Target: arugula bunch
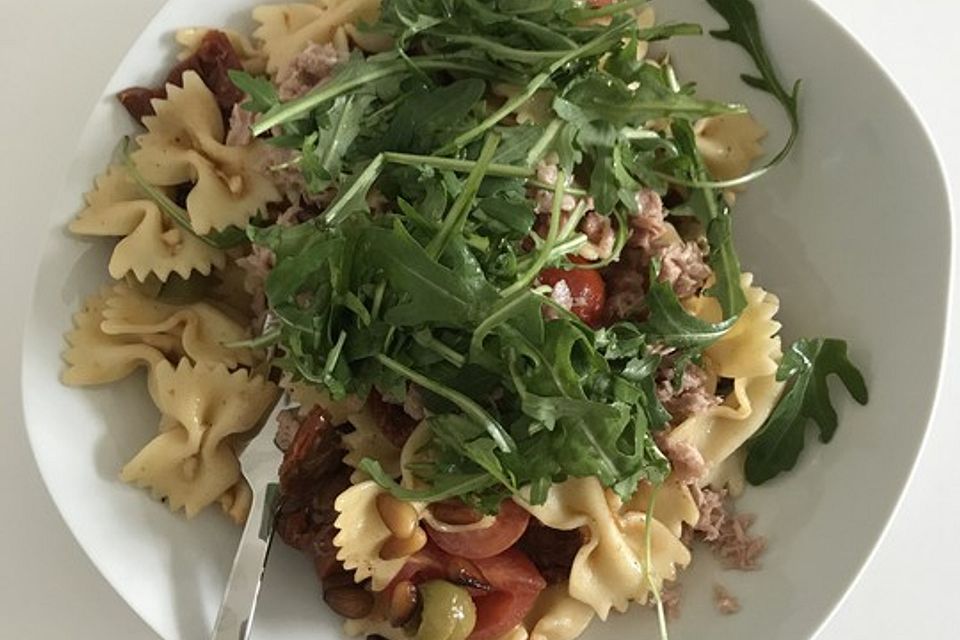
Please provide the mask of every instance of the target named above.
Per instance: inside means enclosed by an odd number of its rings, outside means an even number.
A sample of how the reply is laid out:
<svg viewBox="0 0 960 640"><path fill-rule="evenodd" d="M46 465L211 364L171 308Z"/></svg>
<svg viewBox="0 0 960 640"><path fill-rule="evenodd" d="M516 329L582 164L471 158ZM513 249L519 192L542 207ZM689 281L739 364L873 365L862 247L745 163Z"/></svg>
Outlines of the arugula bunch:
<svg viewBox="0 0 960 640"><path fill-rule="evenodd" d="M494 511L505 496L528 487L532 503L543 502L550 485L571 476L594 476L627 499L642 479L657 485L670 470L652 435L671 419L654 392L660 346L676 349L676 363L694 361L732 326L746 303L740 288L740 266L731 239L730 213L697 152L692 122L701 117L741 112L744 108L699 98L692 85L679 85L669 65L646 62L637 53L642 42L701 33L697 25L672 23L643 29L635 18L639 0L625 0L595 9L574 0L384 0L379 29L394 37L396 50L368 57L357 53L312 93L282 104L269 80L234 71L231 77L251 98L245 108L262 114L252 130L272 144L298 151L295 162L309 190L332 200L316 219L291 227L250 227L250 241L273 251L277 261L266 282L266 295L280 326L266 338L281 345L278 366L339 396L377 391L389 401L402 401L410 385L416 385L430 414L431 454L413 469L427 489L402 488L373 460L364 460L363 469L400 498L432 501L457 496L485 511ZM726 319L713 326L689 315L670 286L660 282L653 263L644 323L624 322L596 331L555 303L535 281L544 267L572 266L567 257L588 241L576 228L590 197L596 212L613 217L619 232L613 262L626 242L628 216L637 209L636 192L649 187L683 201L676 209L699 223L708 240L715 284L710 293L719 299ZM552 110L547 121L517 125L513 115L533 98L548 100ZM545 236L534 231L537 192L552 191L553 208ZM538 182L535 169L549 154L558 159L560 177L554 185ZM560 211L565 194L581 197L573 213Z"/></svg>

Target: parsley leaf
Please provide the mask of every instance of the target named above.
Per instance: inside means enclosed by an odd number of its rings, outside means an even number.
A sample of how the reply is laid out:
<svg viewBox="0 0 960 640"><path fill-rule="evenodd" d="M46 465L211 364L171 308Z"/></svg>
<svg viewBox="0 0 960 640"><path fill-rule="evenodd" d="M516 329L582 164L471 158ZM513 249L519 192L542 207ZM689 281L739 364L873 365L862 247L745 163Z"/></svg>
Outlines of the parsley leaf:
<svg viewBox="0 0 960 640"><path fill-rule="evenodd" d="M834 437L838 424L838 418L831 402L827 381L829 375L836 375L854 399L862 405L868 403L868 393L862 374L848 358L846 341L819 338L814 340L802 339L793 344L786 352L777 373L778 381L789 381L789 386L765 423L747 444L747 456L745 464L746 479L752 484L759 485L794 467L804 446L805 432L808 418L818 425L821 442L828 443Z"/></svg>

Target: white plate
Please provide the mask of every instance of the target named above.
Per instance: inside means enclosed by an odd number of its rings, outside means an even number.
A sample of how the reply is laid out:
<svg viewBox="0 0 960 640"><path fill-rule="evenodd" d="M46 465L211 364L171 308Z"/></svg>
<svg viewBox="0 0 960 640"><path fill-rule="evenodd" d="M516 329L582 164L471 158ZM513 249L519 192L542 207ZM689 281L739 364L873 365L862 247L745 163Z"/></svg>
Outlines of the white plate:
<svg viewBox="0 0 960 640"><path fill-rule="evenodd" d="M761 514L757 527L771 538L762 573L718 575L706 554L699 554L684 581L687 593L683 618L673 625L672 638L809 637L839 601L875 545L896 504L923 439L938 380L944 331L951 235L946 190L936 155L923 127L892 82L852 38L808 0L786 3L769 0L761 3L765 34L784 76L806 78L805 126L799 147L788 163L753 187L737 207L737 240L745 266L758 274L759 282L782 296L786 338L825 334L849 338L869 381L873 400L866 410L841 402L842 428L829 448L811 443L796 472L746 496L744 506ZM118 138L133 127L111 96L126 85L159 81L173 56L172 30L196 24L245 26L249 0L171 0L144 32L121 65L90 118L49 229L24 346L23 381L27 426L39 465L53 497L76 538L117 591L164 638L202 639L212 622L238 532L212 511L188 523L117 480L118 469L152 436L157 420L139 379L93 391L66 390L58 382L62 336L82 299L106 279L107 247L75 241L63 231L95 174L103 169ZM283 639L339 637L336 620L325 612L309 564L279 545L269 571L257 636ZM732 45L706 39L681 41L674 47L683 77L699 80L704 95L746 99L767 124L783 121L774 103L740 84L736 75L750 66L744 54ZM645 611L591 626L587 639L643 637L653 624ZM746 609L738 616L717 618L709 602L709 589L718 577L741 597ZM721 24L702 0L672 0L663 13L715 27ZM783 131L774 126L773 147Z"/></svg>

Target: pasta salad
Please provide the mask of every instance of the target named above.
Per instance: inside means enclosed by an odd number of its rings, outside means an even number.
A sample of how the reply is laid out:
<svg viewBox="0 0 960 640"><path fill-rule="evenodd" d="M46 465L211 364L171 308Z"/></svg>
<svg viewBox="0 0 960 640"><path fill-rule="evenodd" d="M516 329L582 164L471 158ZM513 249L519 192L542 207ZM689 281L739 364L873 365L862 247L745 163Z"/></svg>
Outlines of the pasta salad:
<svg viewBox="0 0 960 640"><path fill-rule="evenodd" d="M745 49L754 67L742 79L782 104L791 132L779 151L762 162L765 131L743 105L706 99L675 70L669 40L704 35L699 24L657 21L652 7L640 0L314 0L255 7L252 35L209 27L178 31L179 60L158 87L130 87L117 97L140 128L98 179L70 228L76 235L111 238L110 283L86 301L67 337L65 383L82 386L110 383L143 369L160 418L156 436L121 470L121 477L190 517L215 503L237 524L245 521L253 495L240 470L237 453L283 392L296 401L275 426L282 451L278 534L312 561L327 602L352 636L426 640L573 640L594 620L639 604L654 608L665 638L694 541L703 541L729 568L754 569L766 544L732 503L748 484L762 484L795 467L811 420L826 443L839 426L826 381L836 375L857 402L867 403L867 388L842 339L812 338L781 344L777 297L741 266L734 243L732 211L741 190L787 158L801 130L800 83L785 86L764 46L757 13L749 0L705 0L728 24L709 35ZM739 609L735 596L717 585L716 605L725 614Z"/></svg>

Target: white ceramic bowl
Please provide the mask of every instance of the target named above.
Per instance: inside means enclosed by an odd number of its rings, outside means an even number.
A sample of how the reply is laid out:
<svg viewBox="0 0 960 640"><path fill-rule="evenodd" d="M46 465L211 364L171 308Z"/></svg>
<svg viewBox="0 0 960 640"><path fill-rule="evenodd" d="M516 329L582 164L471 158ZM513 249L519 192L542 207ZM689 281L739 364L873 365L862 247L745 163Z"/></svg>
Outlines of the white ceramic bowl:
<svg viewBox="0 0 960 640"><path fill-rule="evenodd" d="M869 382L872 402L861 410L839 393L842 425L833 445L810 444L796 472L746 494L742 507L760 514L757 528L771 539L762 572L720 574L707 553L699 553L685 579L684 615L671 629L674 640L710 637L716 640L760 637L790 640L810 637L839 602L875 546L898 501L920 447L937 389L945 324L951 232L946 189L936 155L922 124L892 82L854 39L809 0L758 2L770 50L786 78L806 78L803 135L792 158L742 196L736 214L737 240L745 266L756 273L760 284L781 295L785 337L830 335L848 338ZM173 58L172 30L199 24L251 27L245 17L252 0L170 0L134 45L91 114L64 191L51 218L24 349L23 382L27 426L39 466L65 521L98 568L145 621L167 640L205 638L215 612L239 532L212 510L189 523L116 479L120 467L152 436L157 420L140 378L88 392L64 388L58 381L62 335L83 298L106 280L107 246L76 241L63 230L121 135L133 127L111 96L132 83L156 83ZM309 563L279 544L270 567L255 637L291 640L341 637L336 619L322 605ZM766 96L747 89L736 77L750 66L742 50L705 37L676 42L676 59L684 77L698 80L704 94L747 101L774 132L768 145L775 146L782 136L782 114ZM591 627L587 639L652 638L652 616L642 610ZM697 20L712 28L722 24L703 0L672 0L661 8L665 17ZM745 609L737 616L720 618L713 612L709 595L714 580L720 580L740 596Z"/></svg>

